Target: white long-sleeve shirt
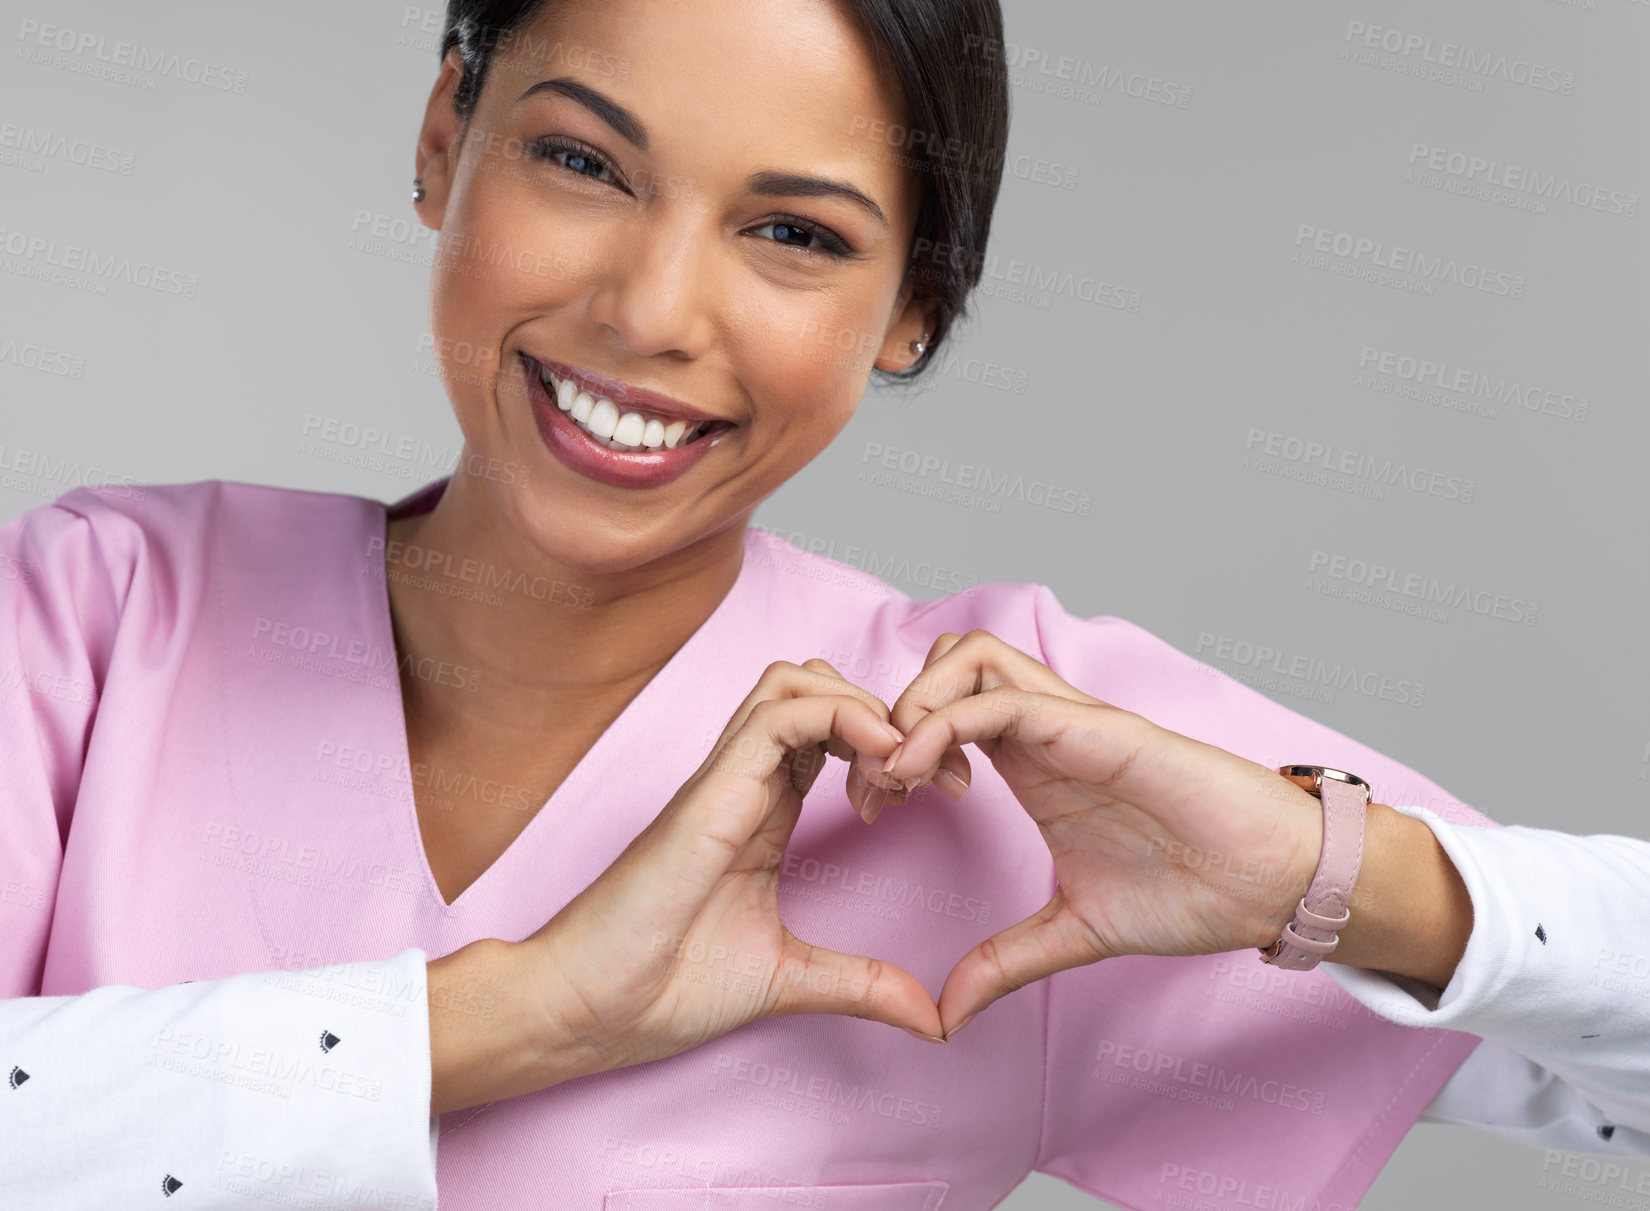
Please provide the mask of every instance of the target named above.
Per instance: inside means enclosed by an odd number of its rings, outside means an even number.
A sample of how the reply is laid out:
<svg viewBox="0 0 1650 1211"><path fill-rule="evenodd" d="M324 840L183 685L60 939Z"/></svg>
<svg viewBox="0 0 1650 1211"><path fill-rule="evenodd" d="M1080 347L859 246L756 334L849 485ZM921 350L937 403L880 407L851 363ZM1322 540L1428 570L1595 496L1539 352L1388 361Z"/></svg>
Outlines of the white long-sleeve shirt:
<svg viewBox="0 0 1650 1211"><path fill-rule="evenodd" d="M1331 963L1324 966L1343 988L1382 1016L1405 1025L1464 1031L1484 1038L1421 1116L1423 1121L1462 1123L1544 1147L1623 1155L1650 1155L1650 842L1611 834L1584 836L1518 825L1497 829L1451 824L1423 807L1396 808L1429 824L1464 880L1476 914L1466 950L1449 984L1441 991L1419 982Z"/></svg>
<svg viewBox="0 0 1650 1211"><path fill-rule="evenodd" d="M5 1204L35 1211L89 1211L145 1205L222 1209L270 1206L435 1208L438 1120L429 1117L431 1062L424 950L410 948L388 959L294 972L253 973L146 990L115 984L76 996L0 1000L0 1184ZM1407 1025L1465 1031L1484 1039L1423 1113L1422 1120L1470 1125L1534 1145L1618 1156L1650 1156L1650 842L1612 835L1580 836L1518 826L1495 829L1448 823L1423 807L1397 808L1428 823L1464 877L1475 917L1464 958L1444 990L1333 963L1324 967L1350 994L1381 1016ZM351 1003L352 989L419 988L400 1017ZM348 1098L304 1078L304 1046L316 1057L349 1058L344 1076L328 1064L328 1080L353 1082ZM293 1040L289 1023L309 1019L314 997L328 998L330 1027L318 1039Z"/></svg>

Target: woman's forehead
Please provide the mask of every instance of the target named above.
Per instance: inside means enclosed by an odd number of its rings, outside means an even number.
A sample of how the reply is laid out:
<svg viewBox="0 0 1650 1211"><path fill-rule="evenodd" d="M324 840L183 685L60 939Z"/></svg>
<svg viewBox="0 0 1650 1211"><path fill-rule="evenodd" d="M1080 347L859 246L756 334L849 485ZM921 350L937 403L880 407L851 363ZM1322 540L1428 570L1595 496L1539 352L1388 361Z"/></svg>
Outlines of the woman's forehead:
<svg viewBox="0 0 1650 1211"><path fill-rule="evenodd" d="M897 81L880 67L877 49L840 0L549 0L533 18L500 40L495 65L506 105L538 79L570 75L602 90L656 103L655 122L718 128L733 118L769 120L809 134L852 133L875 121L899 121L905 115Z"/></svg>

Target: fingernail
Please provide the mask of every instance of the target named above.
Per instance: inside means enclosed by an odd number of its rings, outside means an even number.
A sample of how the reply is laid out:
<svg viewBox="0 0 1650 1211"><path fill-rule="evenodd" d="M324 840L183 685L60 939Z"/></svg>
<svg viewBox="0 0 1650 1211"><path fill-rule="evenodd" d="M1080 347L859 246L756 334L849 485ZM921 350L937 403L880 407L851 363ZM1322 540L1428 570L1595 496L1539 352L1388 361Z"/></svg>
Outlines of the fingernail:
<svg viewBox="0 0 1650 1211"><path fill-rule="evenodd" d="M882 766L880 772L885 773L889 773L897 762L903 748L903 740L890 754Z"/></svg>
<svg viewBox="0 0 1650 1211"><path fill-rule="evenodd" d="M903 743L905 738L903 734L889 722L881 721L886 734L897 744Z"/></svg>
<svg viewBox="0 0 1650 1211"><path fill-rule="evenodd" d="M934 781L948 797L954 801L959 801L968 789L968 784L958 775L949 769L942 768L937 771Z"/></svg>
<svg viewBox="0 0 1650 1211"><path fill-rule="evenodd" d="M937 1043L944 1043L946 1040L940 1037L926 1034L910 1027L904 1027L903 1029L912 1036L926 1041Z"/></svg>
<svg viewBox="0 0 1650 1211"><path fill-rule="evenodd" d="M975 1015L971 1014L965 1019L945 1034L946 1041L953 1037L971 1022Z"/></svg>
<svg viewBox="0 0 1650 1211"><path fill-rule="evenodd" d="M862 814L867 824L873 823L884 806L888 793L888 789L884 787L873 787L870 794L865 801L864 809Z"/></svg>

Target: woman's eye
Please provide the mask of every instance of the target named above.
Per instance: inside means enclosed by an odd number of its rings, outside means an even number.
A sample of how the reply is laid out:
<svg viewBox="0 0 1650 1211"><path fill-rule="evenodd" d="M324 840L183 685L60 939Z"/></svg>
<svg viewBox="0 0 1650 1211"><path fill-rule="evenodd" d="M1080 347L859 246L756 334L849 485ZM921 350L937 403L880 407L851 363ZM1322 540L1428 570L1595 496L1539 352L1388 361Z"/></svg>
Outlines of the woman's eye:
<svg viewBox="0 0 1650 1211"><path fill-rule="evenodd" d="M599 179L606 171L606 166L598 162L591 157L581 152L573 151L556 153L560 156L566 156L560 162L573 171L582 175L590 176Z"/></svg>
<svg viewBox="0 0 1650 1211"><path fill-rule="evenodd" d="M845 255L848 251L847 244L824 229L805 225L794 221L780 220L752 229L760 236L770 232L772 241L810 253L825 253L836 256Z"/></svg>
<svg viewBox="0 0 1650 1211"><path fill-rule="evenodd" d="M757 230L761 232L771 232L774 241L804 248L810 247L815 237L814 232L794 224L780 222L768 224Z"/></svg>
<svg viewBox="0 0 1650 1211"><path fill-rule="evenodd" d="M549 140L540 140L530 145L531 153L539 158L557 163L575 173L593 180L618 182L612 178L612 171L606 162L591 152L575 145Z"/></svg>

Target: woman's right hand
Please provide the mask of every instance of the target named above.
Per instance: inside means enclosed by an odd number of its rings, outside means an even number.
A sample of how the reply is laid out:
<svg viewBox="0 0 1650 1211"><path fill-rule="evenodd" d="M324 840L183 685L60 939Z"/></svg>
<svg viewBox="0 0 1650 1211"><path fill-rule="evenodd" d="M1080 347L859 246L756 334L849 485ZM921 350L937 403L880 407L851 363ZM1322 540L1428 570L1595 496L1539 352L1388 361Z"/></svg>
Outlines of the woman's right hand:
<svg viewBox="0 0 1650 1211"><path fill-rule="evenodd" d="M676 1055L758 1018L804 1013L835 1013L876 1020L940 1041L941 1024L936 1004L920 981L891 962L814 947L789 933L778 913L778 871L803 803L828 754L851 761L856 752L885 758L903 738L888 722L888 705L842 678L827 662L815 658L800 666L783 661L772 663L733 716L710 755L658 815L597 879L542 928L520 943L480 942L430 964L434 1074L431 1103L436 1113L533 1091L578 1076ZM478 1032L433 1009L445 985L483 989L506 1010L505 1019Z"/></svg>

